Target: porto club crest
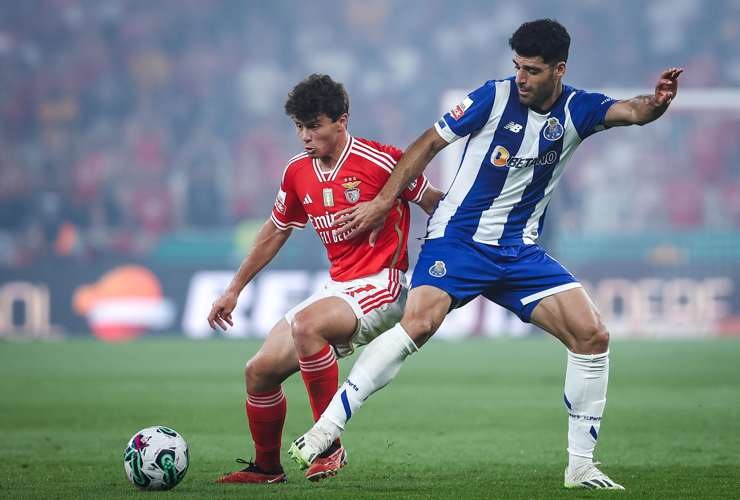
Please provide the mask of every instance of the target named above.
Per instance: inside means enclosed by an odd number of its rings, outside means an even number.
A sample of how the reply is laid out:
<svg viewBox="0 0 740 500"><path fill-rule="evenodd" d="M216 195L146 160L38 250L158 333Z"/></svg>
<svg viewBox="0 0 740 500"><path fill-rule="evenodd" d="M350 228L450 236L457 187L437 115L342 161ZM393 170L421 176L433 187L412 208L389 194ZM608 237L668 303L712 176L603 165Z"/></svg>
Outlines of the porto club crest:
<svg viewBox="0 0 740 500"><path fill-rule="evenodd" d="M428 271L431 276L439 278L445 276L447 272L446 267L444 262L438 260L430 267Z"/></svg>
<svg viewBox="0 0 740 500"><path fill-rule="evenodd" d="M557 117L552 117L547 119L547 123L543 130L543 137L550 141L557 141L562 137L564 132L564 128Z"/></svg>

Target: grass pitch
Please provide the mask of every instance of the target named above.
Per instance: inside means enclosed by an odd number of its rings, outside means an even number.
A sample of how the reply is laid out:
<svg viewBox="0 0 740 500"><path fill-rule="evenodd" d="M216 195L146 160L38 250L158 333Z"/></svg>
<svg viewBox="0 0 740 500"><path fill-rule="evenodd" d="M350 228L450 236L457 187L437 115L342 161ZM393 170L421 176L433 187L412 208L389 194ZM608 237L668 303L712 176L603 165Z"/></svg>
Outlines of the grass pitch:
<svg viewBox="0 0 740 500"><path fill-rule="evenodd" d="M548 338L522 340L479 340L456 344L432 342L406 363L395 383L374 396L353 419L344 439L351 462L338 476L315 484L308 482L283 453L290 483L277 485L220 485L212 483L222 472L237 469L234 458L253 456L244 414L242 366L260 344L244 341L148 340L125 344L72 341L53 343L0 343L0 498L449 498L740 498L740 342L728 340L673 342L612 342L610 393L596 455L607 473L627 487L625 492L566 491L561 485L566 456L566 415L562 402L565 350ZM183 482L170 492L139 492L124 477L122 462L123 447L136 430L154 424L170 425L184 435L190 446L192 464ZM288 399L288 417L283 437L284 447L312 424L307 399L300 377L294 377L284 386ZM341 371L346 374L353 360L344 360Z"/></svg>

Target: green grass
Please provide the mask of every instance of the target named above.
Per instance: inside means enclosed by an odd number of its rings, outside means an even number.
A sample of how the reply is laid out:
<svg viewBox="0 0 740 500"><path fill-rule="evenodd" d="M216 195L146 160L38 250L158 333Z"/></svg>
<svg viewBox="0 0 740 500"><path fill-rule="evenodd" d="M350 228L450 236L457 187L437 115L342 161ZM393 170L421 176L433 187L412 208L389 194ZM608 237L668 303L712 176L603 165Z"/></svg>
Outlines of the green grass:
<svg viewBox="0 0 740 500"><path fill-rule="evenodd" d="M233 458L253 455L244 416L242 366L259 345L255 342L159 340L110 345L86 340L51 343L0 343L0 497L9 498L432 498L736 498L740 497L740 342L727 340L678 342L613 342L608 403L597 455L607 473L627 487L625 492L566 491L562 486L566 439L566 416L562 402L565 350L548 339L477 341L455 344L432 342L407 362L397 380L370 400L353 419L344 439L351 463L335 478L315 484L307 482L284 454L289 483L281 485L217 485L212 482L222 472L236 468ZM127 439L140 428L156 424L170 425L185 436L191 448L191 465L184 482L171 492L141 493L123 475L122 452ZM295 376L285 386L289 408L283 442L287 443L310 426L310 413L302 382ZM352 362L344 361L343 374Z"/></svg>

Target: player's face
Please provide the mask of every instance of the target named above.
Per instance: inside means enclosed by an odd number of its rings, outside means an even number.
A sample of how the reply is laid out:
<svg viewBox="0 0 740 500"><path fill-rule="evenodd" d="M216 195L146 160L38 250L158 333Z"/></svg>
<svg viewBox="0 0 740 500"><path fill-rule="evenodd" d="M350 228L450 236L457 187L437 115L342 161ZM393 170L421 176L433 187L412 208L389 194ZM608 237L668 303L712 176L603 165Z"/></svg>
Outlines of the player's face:
<svg viewBox="0 0 740 500"><path fill-rule="evenodd" d="M328 116L322 113L312 120L305 122L294 120L297 133L304 146L304 150L311 158L329 158L341 153L339 145L343 144L343 140L346 135L346 129L348 117L346 113L342 115L334 122Z"/></svg>
<svg viewBox="0 0 740 500"><path fill-rule="evenodd" d="M542 108L548 103L555 94L565 70L565 62L560 62L554 65L545 64L541 56L531 57L521 56L515 53L513 61L516 72L516 82L518 89L518 96L521 103L529 107Z"/></svg>

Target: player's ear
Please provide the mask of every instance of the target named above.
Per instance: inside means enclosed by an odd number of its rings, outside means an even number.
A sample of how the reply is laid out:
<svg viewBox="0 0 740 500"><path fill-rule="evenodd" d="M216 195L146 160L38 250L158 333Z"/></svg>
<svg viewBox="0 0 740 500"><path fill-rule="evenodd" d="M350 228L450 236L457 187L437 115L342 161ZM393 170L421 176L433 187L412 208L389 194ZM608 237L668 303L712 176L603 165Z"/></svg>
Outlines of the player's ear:
<svg viewBox="0 0 740 500"><path fill-rule="evenodd" d="M559 78L563 78L566 68L566 63L563 61L559 61L561 62L556 63L554 67L554 75Z"/></svg>

